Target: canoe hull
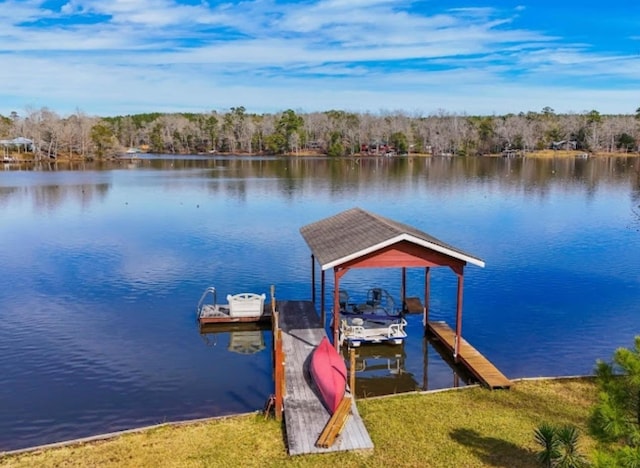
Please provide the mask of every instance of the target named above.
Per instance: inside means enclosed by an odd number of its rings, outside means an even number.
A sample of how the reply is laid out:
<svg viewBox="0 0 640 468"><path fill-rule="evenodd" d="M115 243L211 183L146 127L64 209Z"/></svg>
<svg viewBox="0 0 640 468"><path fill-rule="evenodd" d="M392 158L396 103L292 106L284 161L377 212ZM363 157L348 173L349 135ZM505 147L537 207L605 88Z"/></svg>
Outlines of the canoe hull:
<svg viewBox="0 0 640 468"><path fill-rule="evenodd" d="M347 373L344 360L330 343L325 336L313 352L310 363L310 372L314 382L319 392L324 405L332 415L345 395Z"/></svg>

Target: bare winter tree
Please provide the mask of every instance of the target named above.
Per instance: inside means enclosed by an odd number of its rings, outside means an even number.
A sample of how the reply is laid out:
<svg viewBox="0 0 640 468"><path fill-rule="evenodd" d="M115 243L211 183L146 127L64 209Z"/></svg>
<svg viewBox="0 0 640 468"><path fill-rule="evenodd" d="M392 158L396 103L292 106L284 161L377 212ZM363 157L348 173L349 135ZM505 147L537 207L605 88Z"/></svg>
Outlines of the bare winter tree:
<svg viewBox="0 0 640 468"><path fill-rule="evenodd" d="M296 152L301 149L322 151L336 155L353 155L366 148L375 152L376 145L393 144L405 151L468 156L478 154L498 153L506 147L526 152L554 147L613 152L637 152L640 139L640 112L635 115L602 115L595 110L574 114L556 114L552 108L546 107L539 113L533 112L500 116L470 116L439 111L429 116L409 115L401 111L359 114L337 110L304 114L289 110L275 114L249 114L244 107L235 107L224 113L211 112L202 114L184 113L165 114L153 113L114 117L92 118L78 110L68 117L61 117L49 109L27 109L23 118L14 112L8 117L0 117L0 132L7 137L23 136L33 140L38 154L54 158L58 153L71 157L92 157L94 151L101 156L113 153L114 148L149 146L150 150L158 152L185 153L216 151L251 153L282 148Z"/></svg>

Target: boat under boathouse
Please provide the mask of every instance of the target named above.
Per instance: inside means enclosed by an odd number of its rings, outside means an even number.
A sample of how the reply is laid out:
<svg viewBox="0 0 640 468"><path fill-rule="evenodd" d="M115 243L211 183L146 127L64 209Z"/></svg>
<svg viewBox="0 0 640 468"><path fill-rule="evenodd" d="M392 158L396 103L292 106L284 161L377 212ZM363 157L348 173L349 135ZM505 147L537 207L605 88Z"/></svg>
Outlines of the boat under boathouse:
<svg viewBox="0 0 640 468"><path fill-rule="evenodd" d="M333 342L337 348L339 341L340 303L340 281L349 270L359 268L401 268L401 291L403 307L422 307L425 333L432 333L452 354L455 361L465 366L480 381L489 388L510 388L512 382L462 337L464 269L467 264L485 267L484 261L411 226L371 213L360 208L353 208L302 227L300 231L311 251L312 302L316 305L316 262L320 267L320 309L324 324L326 315L325 299L326 271L333 271L334 288L332 309L335 315L333 322ZM457 276L457 301L454 329L445 322L429 321L430 271L436 267L449 267ZM424 295L423 299L406 297L406 268L424 268Z"/></svg>

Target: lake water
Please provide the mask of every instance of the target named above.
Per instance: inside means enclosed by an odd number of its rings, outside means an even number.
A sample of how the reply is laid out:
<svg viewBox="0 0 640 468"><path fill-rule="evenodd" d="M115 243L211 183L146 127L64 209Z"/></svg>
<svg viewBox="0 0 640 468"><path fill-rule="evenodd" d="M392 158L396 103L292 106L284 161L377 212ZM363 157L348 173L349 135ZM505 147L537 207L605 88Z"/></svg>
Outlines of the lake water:
<svg viewBox="0 0 640 468"><path fill-rule="evenodd" d="M310 253L299 232L299 227L356 206L413 226L483 259L487 267L466 266L465 275L463 336L510 378L590 374L597 358L609 359L616 347L631 346L640 329L640 166L638 158L594 159L407 158L353 159L162 158L152 155L131 163L39 167L0 166L0 193L0 451L170 421L260 410L273 390L269 331L248 329L201 334L195 321L195 306L206 286L215 285L221 298L234 292L268 292L273 283L279 299L310 299ZM369 395L465 384L422 337L421 316L409 316L409 336L404 346L362 348L357 364L359 392ZM432 318L455 323L456 276L446 268L432 270ZM398 298L401 284L399 270L351 270L340 284L356 298L371 286L383 286ZM422 296L423 270L408 270L408 295Z"/></svg>

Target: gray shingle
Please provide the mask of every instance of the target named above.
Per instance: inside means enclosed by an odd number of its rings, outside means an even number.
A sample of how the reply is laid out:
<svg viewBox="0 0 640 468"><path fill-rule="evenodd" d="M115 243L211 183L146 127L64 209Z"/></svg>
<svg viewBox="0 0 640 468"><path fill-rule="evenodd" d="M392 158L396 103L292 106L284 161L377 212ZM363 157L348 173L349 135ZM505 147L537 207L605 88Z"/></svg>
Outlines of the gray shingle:
<svg viewBox="0 0 640 468"><path fill-rule="evenodd" d="M449 256L469 261L484 267L484 262L480 259L415 228L366 211L356 207L302 227L300 231L317 261L323 266L330 264L341 263L340 259L345 259L366 250L372 249L402 235L407 235L417 240L443 248Z"/></svg>

